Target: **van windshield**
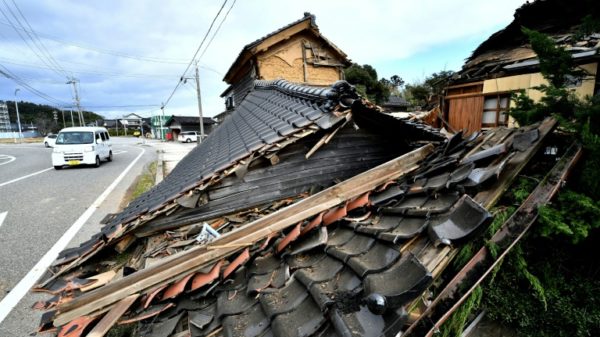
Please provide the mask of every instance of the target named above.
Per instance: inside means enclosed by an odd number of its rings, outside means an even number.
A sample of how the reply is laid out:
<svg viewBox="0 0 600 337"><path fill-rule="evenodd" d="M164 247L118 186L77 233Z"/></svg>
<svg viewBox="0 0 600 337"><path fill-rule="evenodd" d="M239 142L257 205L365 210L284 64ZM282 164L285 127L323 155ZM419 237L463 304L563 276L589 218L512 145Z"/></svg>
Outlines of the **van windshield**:
<svg viewBox="0 0 600 337"><path fill-rule="evenodd" d="M90 144L94 142L93 132L77 131L71 131L67 132L60 132L56 140L56 144Z"/></svg>

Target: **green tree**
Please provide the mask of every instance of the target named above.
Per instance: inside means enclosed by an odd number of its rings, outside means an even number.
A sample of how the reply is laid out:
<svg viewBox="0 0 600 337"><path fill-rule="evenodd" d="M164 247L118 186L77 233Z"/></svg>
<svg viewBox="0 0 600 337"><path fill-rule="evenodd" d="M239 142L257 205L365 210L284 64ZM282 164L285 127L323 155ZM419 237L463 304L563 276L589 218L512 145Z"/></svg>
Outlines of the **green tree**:
<svg viewBox="0 0 600 337"><path fill-rule="evenodd" d="M345 79L351 84L355 85L358 91L363 95L377 104L381 104L388 100L391 92L391 82L386 79L378 79L377 71L372 66L367 64L363 65L354 64L345 70Z"/></svg>
<svg viewBox="0 0 600 337"><path fill-rule="evenodd" d="M424 81L406 85L404 92L405 98L414 106L426 107L430 102L431 98L436 95L440 95L447 85L450 78L454 73L453 71L448 71L445 70L436 72L426 77Z"/></svg>

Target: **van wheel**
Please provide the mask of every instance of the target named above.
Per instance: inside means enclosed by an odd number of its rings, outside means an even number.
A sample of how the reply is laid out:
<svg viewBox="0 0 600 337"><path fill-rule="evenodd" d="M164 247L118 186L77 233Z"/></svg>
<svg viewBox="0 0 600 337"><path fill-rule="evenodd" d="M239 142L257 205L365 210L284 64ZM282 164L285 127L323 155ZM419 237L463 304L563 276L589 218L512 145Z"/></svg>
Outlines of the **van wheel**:
<svg viewBox="0 0 600 337"><path fill-rule="evenodd" d="M94 167L99 167L100 165L100 160L99 156L96 156Z"/></svg>
<svg viewBox="0 0 600 337"><path fill-rule="evenodd" d="M109 153L109 156L107 157L107 161L110 162L112 161L112 157L113 155L111 150Z"/></svg>
<svg viewBox="0 0 600 337"><path fill-rule="evenodd" d="M189 139L188 137L186 140L186 143L190 143L191 141L190 137Z"/></svg>
<svg viewBox="0 0 600 337"><path fill-rule="evenodd" d="M62 168L62 166L54 166L54 169L57 170L61 170Z"/></svg>
<svg viewBox="0 0 600 337"><path fill-rule="evenodd" d="M50 147L48 143L49 142L45 142L44 144L46 148L49 148Z"/></svg>

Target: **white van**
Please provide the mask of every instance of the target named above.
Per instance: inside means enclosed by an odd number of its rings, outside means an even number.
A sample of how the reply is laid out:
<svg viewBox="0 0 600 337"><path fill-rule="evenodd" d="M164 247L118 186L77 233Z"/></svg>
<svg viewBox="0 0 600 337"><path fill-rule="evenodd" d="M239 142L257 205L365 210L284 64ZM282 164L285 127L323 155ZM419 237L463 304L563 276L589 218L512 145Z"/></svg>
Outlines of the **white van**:
<svg viewBox="0 0 600 337"><path fill-rule="evenodd" d="M100 166L100 160L112 161L112 150L110 142L110 137L107 130L102 127L69 127L61 130L58 134L52 154L52 164L57 171L66 165L71 166L87 164L92 165L96 167Z"/></svg>

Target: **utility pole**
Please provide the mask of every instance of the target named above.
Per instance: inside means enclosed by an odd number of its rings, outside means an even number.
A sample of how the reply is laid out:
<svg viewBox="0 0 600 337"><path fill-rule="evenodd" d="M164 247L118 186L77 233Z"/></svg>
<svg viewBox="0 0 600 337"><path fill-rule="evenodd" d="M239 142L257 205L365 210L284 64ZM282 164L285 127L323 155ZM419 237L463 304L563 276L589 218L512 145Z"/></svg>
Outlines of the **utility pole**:
<svg viewBox="0 0 600 337"><path fill-rule="evenodd" d="M73 110L74 109L70 108L71 122L72 123L71 125L72 127L76 126L74 124L73 114Z"/></svg>
<svg viewBox="0 0 600 337"><path fill-rule="evenodd" d="M19 141L21 144L22 140L22 133L20 119L18 107L17 98L17 94L20 89L18 88L16 89L15 90L15 106L17 118L18 131L19 135Z"/></svg>
<svg viewBox="0 0 600 337"><path fill-rule="evenodd" d="M200 137L198 141L198 145L199 144L203 141L204 137L203 115L201 101L201 93L199 77L199 73L198 60L196 60L195 65L196 65L195 70L196 89L197 93L198 107L199 111L200 133Z"/></svg>
<svg viewBox="0 0 600 337"><path fill-rule="evenodd" d="M160 138L163 140L165 140L165 138L166 134L163 132L164 114L164 103L161 103L161 116L159 116L160 130L160 134L161 134Z"/></svg>
<svg viewBox="0 0 600 337"><path fill-rule="evenodd" d="M61 109L62 115L63 124L63 128L66 128L65 118L64 113L64 109Z"/></svg>
<svg viewBox="0 0 600 337"><path fill-rule="evenodd" d="M80 100L78 92L77 84L79 80L73 77L65 84L71 84L73 85L74 97L78 113L78 117L80 125L81 126L85 126L85 122L83 117L82 108L81 110Z"/></svg>

